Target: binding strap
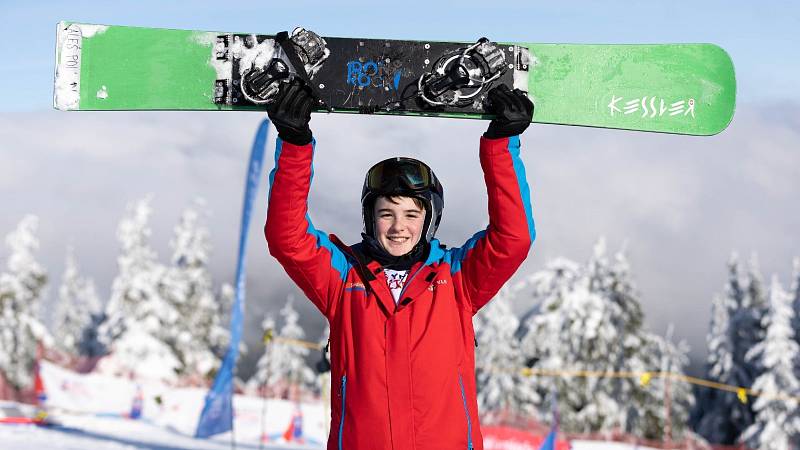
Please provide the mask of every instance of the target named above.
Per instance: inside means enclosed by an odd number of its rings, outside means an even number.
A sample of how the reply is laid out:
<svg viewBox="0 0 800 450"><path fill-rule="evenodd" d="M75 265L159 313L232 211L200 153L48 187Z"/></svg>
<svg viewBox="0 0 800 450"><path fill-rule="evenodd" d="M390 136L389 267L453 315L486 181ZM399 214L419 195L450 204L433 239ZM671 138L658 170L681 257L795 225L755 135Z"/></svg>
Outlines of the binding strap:
<svg viewBox="0 0 800 450"><path fill-rule="evenodd" d="M318 101L320 106L328 112L332 112L332 108L327 105L322 99L321 94L316 86L311 81L300 58L289 37L289 33L286 31L282 31L276 34L275 39L285 53L296 72L296 74L311 90L313 97Z"/></svg>

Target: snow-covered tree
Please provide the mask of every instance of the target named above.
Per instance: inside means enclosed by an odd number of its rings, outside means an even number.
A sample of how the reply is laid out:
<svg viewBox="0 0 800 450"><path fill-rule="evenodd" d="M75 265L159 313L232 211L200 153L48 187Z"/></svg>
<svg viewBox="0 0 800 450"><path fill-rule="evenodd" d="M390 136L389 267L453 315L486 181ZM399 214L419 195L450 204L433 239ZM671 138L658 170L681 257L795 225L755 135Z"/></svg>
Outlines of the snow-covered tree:
<svg viewBox="0 0 800 450"><path fill-rule="evenodd" d="M688 362L686 344L676 344L645 331L639 297L633 281L629 262L623 250L609 256L605 242L602 238L596 245L592 257L584 266L562 258L549 263L545 270L528 277L523 286L514 291L531 296L524 301L534 303L532 310L524 316L517 333L526 365L535 371L529 381L542 399L537 406L541 415L549 420L551 406L555 400L563 429L568 432L584 433L619 429L645 438L660 439L667 419L664 405L665 381L657 377L645 382L636 377L583 376L536 376L536 372L649 373L666 371L681 374ZM686 384L670 381L669 390L673 405L670 416L673 424L673 438L679 439L683 437L688 409L695 400Z"/></svg>
<svg viewBox="0 0 800 450"><path fill-rule="evenodd" d="M629 429L635 435L655 440L665 440L666 422L671 424L670 440L679 441L685 436L689 415L695 401L690 384L677 377L665 375L660 377L655 377L646 382L642 378L639 382L643 385L643 394L637 403L638 408L630 410ZM688 353L690 348L684 340L676 344L672 342L672 326L670 325L666 338L647 332L643 358L647 360L649 365L663 374L683 375L689 363Z"/></svg>
<svg viewBox="0 0 800 450"><path fill-rule="evenodd" d="M160 283L160 293L171 308L178 312L179 318L165 333L164 339L172 348L181 362L183 373L204 375L217 368L221 361L219 352L226 343L228 331L225 324L221 323L220 304L214 294L212 280L208 267L210 252L209 231L201 221L204 202L199 199L194 205L185 209L174 229L174 236L170 243L173 250L170 267L166 269Z"/></svg>
<svg viewBox="0 0 800 450"><path fill-rule="evenodd" d="M730 318L729 313L728 306L725 302L725 298L717 295L712 301L712 314L709 333L707 336L708 354L707 363L709 376L715 379L726 379L730 376L733 362L730 335L728 330Z"/></svg>
<svg viewBox="0 0 800 450"><path fill-rule="evenodd" d="M330 326L327 321L325 327L318 341L322 349L319 360L317 362L315 368L318 375L318 380L319 392L323 402L323 409L324 417L330 416L331 375L330 352L329 337L330 339ZM325 434L328 434L330 430L330 421L324 421L325 425Z"/></svg>
<svg viewBox="0 0 800 450"><path fill-rule="evenodd" d="M220 335L208 338L211 342L215 342L216 346L212 347L214 353L220 357L224 357L230 343L230 334L229 327L233 311L233 306L235 298L235 288L229 283L222 283L217 293L218 316L218 321L224 328L215 329ZM247 347L243 341L240 344L240 353L243 354L247 352Z"/></svg>
<svg viewBox="0 0 800 450"><path fill-rule="evenodd" d="M478 388L477 399L480 413L490 421L494 417L507 412L529 416L537 414L535 406L540 402L539 396L520 370L525 364L524 358L519 349L519 341L514 337L520 321L512 312L510 302L510 288L503 288L495 297L474 319L477 346L476 359L479 363L476 373L476 379Z"/></svg>
<svg viewBox="0 0 800 450"><path fill-rule="evenodd" d="M800 345L800 258L794 258L793 263L792 280L789 293L792 303L792 310L796 312L793 324L794 336L797 343ZM798 364L796 375L800 378L800 363Z"/></svg>
<svg viewBox="0 0 800 450"><path fill-rule="evenodd" d="M760 361L751 350L760 343L766 336L765 319L770 307L770 300L760 272L757 256L753 254L748 265L747 276L747 292L748 308L750 311L750 316L745 323L753 326L742 327L738 331L739 336L749 345L745 351L744 360L751 376L751 380L755 380L764 369L759 365Z"/></svg>
<svg viewBox="0 0 800 450"><path fill-rule="evenodd" d="M39 303L42 292L47 280L46 272L34 256L40 244L36 235L38 224L37 217L28 215L22 219L15 230L6 236L5 241L10 250L5 269L0 275L0 369L10 384L16 388L28 387L32 381L32 370L35 360L38 342L48 345L52 345L52 339L39 319Z"/></svg>
<svg viewBox="0 0 800 450"><path fill-rule="evenodd" d="M313 389L316 383L314 372L307 365L306 358L310 350L296 342L304 339L305 333L298 323L299 316L293 306L293 296L289 296L285 305L280 311L283 323L279 331L268 347L269 354L261 358L264 362L262 367L263 373L267 375L266 384L271 387L285 387L296 386Z"/></svg>
<svg viewBox="0 0 800 450"><path fill-rule="evenodd" d="M321 375L330 372L330 355L329 350L330 326L326 320L325 326L317 342L321 350L318 358L311 358L314 363L314 369L317 374Z"/></svg>
<svg viewBox="0 0 800 450"><path fill-rule="evenodd" d="M516 334L517 338L524 337L528 331L528 323L532 317L541 313L541 306L549 304L548 300L558 296L565 290L573 289L580 276L581 266L577 263L565 258L557 258L548 262L545 269L530 274L523 280L511 288L511 295L515 297L524 297L526 301L534 306L519 318L519 327Z"/></svg>
<svg viewBox="0 0 800 450"><path fill-rule="evenodd" d="M272 362L274 351L272 339L277 335L276 324L274 318L267 314L261 324L263 340L265 347L264 351L257 363L255 372L248 381L248 388L251 390L260 390L264 388L272 378L270 370L270 365Z"/></svg>
<svg viewBox="0 0 800 450"><path fill-rule="evenodd" d="M553 371L634 372L655 370L644 356L646 345L642 324L643 317L626 258L621 252L610 258L606 255L605 241L601 240L595 248L593 257L585 267L560 262L558 267L549 266L546 275L532 278L547 285L531 288L534 293L545 293L534 314L529 314L521 329L525 330L521 338L521 347L526 359L534 369ZM557 395L557 402L563 428L571 432L590 432L615 428L629 429L628 419L631 409L641 409L640 403L645 396L642 388L636 379L595 377L531 377L535 387L544 400L539 406L543 415L547 415L553 395ZM553 284L554 280L561 280L560 284Z"/></svg>
<svg viewBox="0 0 800 450"><path fill-rule="evenodd" d="M740 440L747 443L748 447L769 450L787 450L800 447L800 406L794 396L800 393L800 383L795 372L800 356L800 347L794 339L792 322L796 314L792 309L792 298L784 290L774 275L770 289L770 304L768 314L764 317L765 339L753 347L748 353L748 357L758 361L764 372L755 380L752 389L760 393L753 403L753 408L756 414L755 422L745 430Z"/></svg>
<svg viewBox="0 0 800 450"><path fill-rule="evenodd" d="M106 320L100 329L101 340L112 354L100 361L100 370L134 375L145 375L173 381L181 368L181 363L167 342L170 331L180 319L178 311L160 295L160 282L164 279L165 267L157 262L156 255L149 242L151 232L148 223L151 212L149 197L130 205L117 230L117 236L121 245L121 253L118 259L119 272L112 284L111 297L106 308Z"/></svg>
<svg viewBox="0 0 800 450"><path fill-rule="evenodd" d="M99 314L101 308L93 280L80 275L72 247L67 249L66 263L58 293L58 303L55 309L55 318L54 335L57 347L71 355L80 355L80 345L87 327L92 325L93 316Z"/></svg>
<svg viewBox="0 0 800 450"><path fill-rule="evenodd" d="M105 345L101 334L101 330L106 320L105 312L101 311L91 315L90 320L82 332L80 341L78 343L78 355L83 357L94 358L103 356L108 354L108 350Z"/></svg>
<svg viewBox="0 0 800 450"><path fill-rule="evenodd" d="M107 319L102 331L109 344L121 336L130 326L138 323L145 315L150 300L158 296L158 282L163 269L158 265L155 252L149 244L151 232L148 222L152 213L149 197L129 205L117 229L117 236L122 250L117 260L119 271L112 283L111 297L106 307ZM148 325L148 331L153 331L161 324L156 323Z"/></svg>
<svg viewBox="0 0 800 450"><path fill-rule="evenodd" d="M725 380L730 378L733 369L732 340L728 328L730 324L729 310L726 297L719 295L715 295L712 300L710 325L706 340L708 351L706 363L706 377L715 380ZM726 438L725 426L727 413L724 409L727 405L723 398L730 396L729 392L713 389L701 389L698 394L698 401L692 419L693 427L704 436L714 442L723 442Z"/></svg>
<svg viewBox="0 0 800 450"><path fill-rule="evenodd" d="M759 368L750 351L754 347L763 339L764 331L761 321L765 310L764 290L756 261L754 257L744 275L738 257L734 253L728 263L728 277L722 297L728 319L724 337L720 334L715 338L709 337L709 342L719 346L716 351L718 360L708 367L708 377L715 381L725 384L746 388L751 387L759 372ZM714 391L705 394L700 405L701 413L696 428L697 432L712 443L730 445L735 444L741 433L753 423L754 417L751 403L741 401L735 392ZM723 328L721 324L711 322L715 329L711 333L721 333ZM724 316L720 311L714 314L720 319Z"/></svg>

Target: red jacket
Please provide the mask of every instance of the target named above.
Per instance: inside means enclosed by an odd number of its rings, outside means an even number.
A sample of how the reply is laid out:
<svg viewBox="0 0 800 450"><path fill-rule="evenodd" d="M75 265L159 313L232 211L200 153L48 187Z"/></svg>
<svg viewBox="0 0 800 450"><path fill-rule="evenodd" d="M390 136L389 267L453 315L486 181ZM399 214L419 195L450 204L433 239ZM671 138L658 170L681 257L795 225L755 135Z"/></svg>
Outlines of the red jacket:
<svg viewBox="0 0 800 450"><path fill-rule="evenodd" d="M298 146L278 140L275 167L270 175L270 195L265 232L271 254L280 262L290 276L329 321L332 371L331 426L327 450L462 450L483 448L476 399L473 315L492 298L525 259L535 235L525 171L519 155L519 137L492 140L481 137L480 158L488 193L489 226L469 239L461 248L446 249L434 239L426 262L414 265L396 306L379 263L365 260L356 249L344 245L335 237L315 229L307 213L307 200L312 172L313 144Z"/></svg>

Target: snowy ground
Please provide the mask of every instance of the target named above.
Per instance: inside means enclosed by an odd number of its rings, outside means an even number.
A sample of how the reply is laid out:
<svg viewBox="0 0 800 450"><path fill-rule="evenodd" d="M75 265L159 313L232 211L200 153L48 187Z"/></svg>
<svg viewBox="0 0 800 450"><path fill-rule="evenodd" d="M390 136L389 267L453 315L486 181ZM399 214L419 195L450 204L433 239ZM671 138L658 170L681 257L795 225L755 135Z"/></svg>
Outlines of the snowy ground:
<svg viewBox="0 0 800 450"><path fill-rule="evenodd" d="M126 450L141 449L164 450L225 450L233 448L230 441L230 435L222 435L209 440L198 440L172 429L162 427L146 420L139 421L122 418L66 415L61 417L64 423L60 426L48 428L29 425L0 425L0 448L7 450L51 449L56 450ZM572 450L648 450L647 448L612 442L572 441ZM237 439L235 449L256 450L319 449L323 447L294 444L264 444L260 446L257 442L243 443ZM514 445L500 447L504 449L529 449L527 446Z"/></svg>
<svg viewBox="0 0 800 450"><path fill-rule="evenodd" d="M322 402L298 404L280 400L270 400L266 402L258 397L237 395L234 399L235 419L235 446L230 432L207 439L194 439L193 436L206 390L193 388L174 389L157 382L134 381L100 374L81 375L42 361L41 372L46 391L49 416L56 425L47 426L0 424L0 450L90 450L128 450L141 449L164 450L219 450L228 449L261 450L294 449L301 450L322 449L327 436L326 412ZM636 448L626 444L608 442L572 441L572 450L626 450ZM286 442L281 438L296 415L301 415L304 442ZM0 418L3 411L17 411L20 415L31 417L35 414L34 407L15 404L0 405ZM507 442L498 446L493 446L491 450L538 450L522 443ZM142 418L137 420L126 418L136 397L142 400Z"/></svg>
<svg viewBox="0 0 800 450"><path fill-rule="evenodd" d="M141 449L164 450L220 450L232 448L230 435L221 435L209 440L195 439L173 429L162 427L146 420L131 420L123 418L65 415L58 418L64 423L54 427L39 427L31 425L0 425L0 447L4 450L50 450L126 450ZM256 449L273 450L290 448L295 449L320 449L320 446L307 446L296 444L265 444L261 448L257 442L248 443L236 442L236 449Z"/></svg>
<svg viewBox="0 0 800 450"><path fill-rule="evenodd" d="M229 435L220 436L210 440L197 440L176 431L161 427L147 421L137 421L121 418L65 416L63 425L58 427L45 428L28 425L0 425L0 448L7 450L51 449L56 450L131 450L135 449L174 450L194 449L201 450L226 450L232 448ZM579 450L648 450L644 447L635 447L628 444L609 442L581 441L573 441L571 449ZM236 449L251 450L321 449L321 446L304 446L296 444L265 444L260 447L258 443L247 443L237 442ZM503 448L526 449L529 447L514 446Z"/></svg>
<svg viewBox="0 0 800 450"><path fill-rule="evenodd" d="M231 433L222 434L207 440L193 438L207 389L194 388L173 388L157 381L133 380L95 373L82 375L43 361L40 370L47 397L46 403L49 417L57 425L50 427L38 427L30 425L0 425L0 450L33 449L155 449L162 450L195 449L231 449ZM236 448L246 449L273 448L321 449L327 437L326 411L321 400L314 403L299 403L273 399L267 400L254 396L236 395L234 399ZM287 443L282 437L297 415L302 417L302 443ZM141 404L141 419L134 420L127 418L137 398ZM27 408L26 416L34 416L33 408Z"/></svg>

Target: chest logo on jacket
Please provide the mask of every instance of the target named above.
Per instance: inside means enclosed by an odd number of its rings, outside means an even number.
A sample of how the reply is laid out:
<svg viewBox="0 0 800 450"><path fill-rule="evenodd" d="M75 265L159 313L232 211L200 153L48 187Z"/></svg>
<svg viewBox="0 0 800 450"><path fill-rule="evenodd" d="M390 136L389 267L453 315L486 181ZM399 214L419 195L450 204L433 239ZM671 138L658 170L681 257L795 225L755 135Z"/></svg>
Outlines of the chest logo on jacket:
<svg viewBox="0 0 800 450"><path fill-rule="evenodd" d="M347 282L345 286L345 291L362 290L366 290L365 286L363 283L357 282Z"/></svg>
<svg viewBox="0 0 800 450"><path fill-rule="evenodd" d="M436 288L440 285L444 285L448 284L447 279L439 279L441 280L437 280L433 283L431 283L427 289L431 292L435 291Z"/></svg>

